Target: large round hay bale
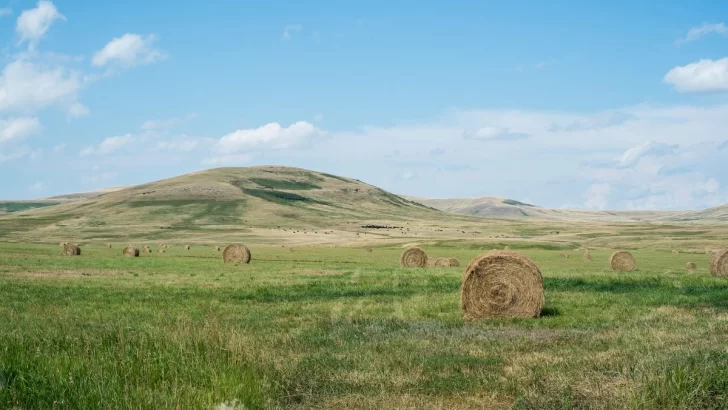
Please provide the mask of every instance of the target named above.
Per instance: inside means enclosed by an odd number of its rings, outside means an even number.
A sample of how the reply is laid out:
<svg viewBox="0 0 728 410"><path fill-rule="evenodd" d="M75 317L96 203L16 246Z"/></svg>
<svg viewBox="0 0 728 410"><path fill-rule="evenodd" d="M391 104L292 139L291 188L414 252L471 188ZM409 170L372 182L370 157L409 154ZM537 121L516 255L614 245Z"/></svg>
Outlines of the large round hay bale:
<svg viewBox="0 0 728 410"><path fill-rule="evenodd" d="M251 259L251 253L249 249L243 244L233 244L226 247L223 252L223 260L225 264L230 262L238 264L242 263L245 264L249 263Z"/></svg>
<svg viewBox="0 0 728 410"><path fill-rule="evenodd" d="M421 248L415 247L410 247L403 252L400 258L400 264L402 267L413 268L422 268L426 266L428 262L427 254Z"/></svg>
<svg viewBox="0 0 728 410"><path fill-rule="evenodd" d="M543 283L541 272L531 260L521 253L506 251L498 251L488 253L475 258L465 270L461 287L461 309L466 319L497 318L531 318L540 316L544 304Z"/></svg>
<svg viewBox="0 0 728 410"><path fill-rule="evenodd" d="M687 270L691 270L690 271L697 269L697 268L696 264L692 262L687 262L685 266Z"/></svg>
<svg viewBox="0 0 728 410"><path fill-rule="evenodd" d="M440 257L442 258L436 258L434 265L436 267L450 267L450 262L449 258Z"/></svg>
<svg viewBox="0 0 728 410"><path fill-rule="evenodd" d="M710 265L710 269L711 275L715 276L719 276L728 277L728 250L724 250L716 253L712 259Z"/></svg>
<svg viewBox="0 0 728 410"><path fill-rule="evenodd" d="M617 251L612 254L609 259L610 266L612 270L621 271L633 271L636 267L636 263L634 258L632 254L626 251Z"/></svg>
<svg viewBox="0 0 728 410"><path fill-rule="evenodd" d="M448 266L453 267L460 267L460 263L458 259L456 258L449 258L450 265Z"/></svg>
<svg viewBox="0 0 728 410"><path fill-rule="evenodd" d="M122 255L126 257L139 257L140 253L139 249L135 247L129 246L128 246L123 249Z"/></svg>
<svg viewBox="0 0 728 410"><path fill-rule="evenodd" d="M62 255L65 256L80 256L81 254L81 249L78 245L68 243L64 243L62 247Z"/></svg>

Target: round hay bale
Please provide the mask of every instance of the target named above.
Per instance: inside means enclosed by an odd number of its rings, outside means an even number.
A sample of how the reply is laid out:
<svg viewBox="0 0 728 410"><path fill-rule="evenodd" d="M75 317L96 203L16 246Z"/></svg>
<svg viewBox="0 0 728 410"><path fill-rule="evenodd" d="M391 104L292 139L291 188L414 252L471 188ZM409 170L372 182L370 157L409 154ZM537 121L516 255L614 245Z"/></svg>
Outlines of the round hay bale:
<svg viewBox="0 0 728 410"><path fill-rule="evenodd" d="M568 253L562 253L559 255L563 258L569 259L569 257L570 257Z"/></svg>
<svg viewBox="0 0 728 410"><path fill-rule="evenodd" d="M81 255L81 251L80 247L74 244L66 243L65 242L62 246L62 255L65 256L79 256Z"/></svg>
<svg viewBox="0 0 728 410"><path fill-rule="evenodd" d="M185 245L185 249L184 247L185 250L190 250L190 246L189 245Z"/></svg>
<svg viewBox="0 0 728 410"><path fill-rule="evenodd" d="M609 259L609 263L612 270L621 271L633 271L636 267L636 263L634 258L630 252L624 251L617 251L612 254Z"/></svg>
<svg viewBox="0 0 728 410"><path fill-rule="evenodd" d="M413 268L422 268L426 266L428 262L428 258L425 252L420 248L416 247L412 247L405 250L402 254L400 258L400 264L402 267Z"/></svg>
<svg viewBox="0 0 728 410"><path fill-rule="evenodd" d="M251 253L249 249L243 244L233 244L226 247L223 252L223 259L224 263L233 262L231 263L241 264L239 263L247 264L251 261Z"/></svg>
<svg viewBox="0 0 728 410"><path fill-rule="evenodd" d="M67 243L68 242L60 242L59 245L61 247L65 246Z"/></svg>
<svg viewBox="0 0 728 410"><path fill-rule="evenodd" d="M366 251L367 253L371 253L374 251L370 248L366 248L365 252Z"/></svg>
<svg viewBox="0 0 728 410"><path fill-rule="evenodd" d="M221 247L219 246L217 246L213 249L217 252L220 252L221 251Z"/></svg>
<svg viewBox="0 0 728 410"><path fill-rule="evenodd" d="M106 244L107 249L108 248L112 248L112 245L110 244Z"/></svg>
<svg viewBox="0 0 728 410"><path fill-rule="evenodd" d="M449 258L440 257L442 258L436 258L434 265L436 267L450 267L450 262Z"/></svg>
<svg viewBox="0 0 728 410"><path fill-rule="evenodd" d="M505 245L504 250L508 251L506 250L511 250L511 247L510 246L506 246Z"/></svg>
<svg viewBox="0 0 728 410"><path fill-rule="evenodd" d="M451 258L449 259L450 265L448 266L453 267L460 267L460 263L458 259L456 258Z"/></svg>
<svg viewBox="0 0 728 410"><path fill-rule="evenodd" d="M465 270L461 287L461 309L466 319L497 318L534 318L540 316L544 304L543 283L541 272L531 260L521 253L505 251L498 251L482 255L474 259Z"/></svg>
<svg viewBox="0 0 728 410"><path fill-rule="evenodd" d="M687 270L691 271L697 269L697 268L696 264L692 262L687 262L685 266Z"/></svg>
<svg viewBox="0 0 728 410"><path fill-rule="evenodd" d="M672 254L675 255L679 255L680 252L677 250L672 250Z"/></svg>
<svg viewBox="0 0 728 410"><path fill-rule="evenodd" d="M157 252L164 254L166 252L165 249L159 249L159 251Z"/></svg>
<svg viewBox="0 0 728 410"><path fill-rule="evenodd" d="M587 261L591 261L592 259L592 255L591 257L590 253L585 253L583 257L584 260Z"/></svg>
<svg viewBox="0 0 728 410"><path fill-rule="evenodd" d="M710 269L711 275L715 276L728 277L728 250L724 250L716 253L712 259L710 265Z"/></svg>
<svg viewBox="0 0 728 410"><path fill-rule="evenodd" d="M129 246L128 246L123 249L122 255L125 257L139 257L140 253L139 249L135 247Z"/></svg>

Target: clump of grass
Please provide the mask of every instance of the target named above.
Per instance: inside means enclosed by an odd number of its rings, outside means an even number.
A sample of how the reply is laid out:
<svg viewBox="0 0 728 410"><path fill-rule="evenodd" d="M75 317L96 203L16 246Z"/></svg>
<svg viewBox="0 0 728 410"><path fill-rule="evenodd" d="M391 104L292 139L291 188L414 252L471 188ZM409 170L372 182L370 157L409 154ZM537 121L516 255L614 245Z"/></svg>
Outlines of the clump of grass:
<svg viewBox="0 0 728 410"><path fill-rule="evenodd" d="M657 408L666 410L691 408L702 409L725 409L728 402L728 353L720 352L690 354L686 357L678 358L660 365L657 369L649 369L643 374L642 387L634 394L631 405L635 408Z"/></svg>

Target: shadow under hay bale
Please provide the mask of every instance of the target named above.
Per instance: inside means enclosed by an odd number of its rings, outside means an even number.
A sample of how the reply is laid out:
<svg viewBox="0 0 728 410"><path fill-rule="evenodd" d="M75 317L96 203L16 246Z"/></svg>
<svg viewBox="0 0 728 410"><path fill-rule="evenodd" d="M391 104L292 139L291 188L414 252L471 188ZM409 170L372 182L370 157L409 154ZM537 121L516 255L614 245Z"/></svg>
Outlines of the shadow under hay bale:
<svg viewBox="0 0 728 410"><path fill-rule="evenodd" d="M453 267L460 267L460 263L458 259L456 258L451 258L449 259L450 265L448 266Z"/></svg>
<svg viewBox="0 0 728 410"><path fill-rule="evenodd" d="M728 277L728 250L724 250L716 253L713 257L710 263L710 271L712 276L724 277Z"/></svg>
<svg viewBox="0 0 728 410"><path fill-rule="evenodd" d="M66 243L65 242L62 246L62 255L65 256L79 256L81 255L81 251L80 247L74 244Z"/></svg>
<svg viewBox="0 0 728 410"><path fill-rule="evenodd" d="M449 258L437 258L435 261L434 266L437 267L450 267L450 262Z"/></svg>
<svg viewBox="0 0 728 410"><path fill-rule="evenodd" d="M630 252L626 251L617 251L612 254L609 259L609 263L612 270L619 271L632 271L636 269L636 264L635 260L633 256Z"/></svg>
<svg viewBox="0 0 728 410"><path fill-rule="evenodd" d="M186 250L190 250L190 246L188 245L187 245L183 248Z"/></svg>
<svg viewBox="0 0 728 410"><path fill-rule="evenodd" d="M125 257L139 257L140 253L139 249L135 247L128 246L123 249L122 255Z"/></svg>
<svg viewBox="0 0 728 410"><path fill-rule="evenodd" d="M544 306L543 280L540 270L531 260L524 255L517 252L503 251L495 251L478 257L471 261L464 273L461 289L461 300L460 305L465 318L469 320L489 318L532 318L539 317Z"/></svg>
<svg viewBox="0 0 728 410"><path fill-rule="evenodd" d="M251 253L249 249L243 244L233 244L226 247L223 252L223 259L224 263L248 264L251 259Z"/></svg>
<svg viewBox="0 0 728 410"><path fill-rule="evenodd" d="M400 266L408 268L423 268L427 266L428 260L426 253L420 248L412 247L405 250L402 254L400 258Z"/></svg>

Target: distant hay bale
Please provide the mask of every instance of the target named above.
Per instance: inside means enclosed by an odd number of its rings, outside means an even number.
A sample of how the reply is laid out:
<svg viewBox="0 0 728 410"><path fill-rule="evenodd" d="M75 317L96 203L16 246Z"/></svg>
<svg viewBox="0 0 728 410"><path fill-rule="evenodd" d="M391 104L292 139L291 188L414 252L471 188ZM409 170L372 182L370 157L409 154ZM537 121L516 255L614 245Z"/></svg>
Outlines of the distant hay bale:
<svg viewBox="0 0 728 410"><path fill-rule="evenodd" d="M460 263L458 259L456 258L451 258L449 259L450 265L448 266L453 267L460 267Z"/></svg>
<svg viewBox="0 0 728 410"><path fill-rule="evenodd" d="M216 246L215 245L214 250L217 252L221 251L221 247L220 246Z"/></svg>
<svg viewBox="0 0 728 410"><path fill-rule="evenodd" d="M288 248L289 252L294 252L294 248L292 247L290 247Z"/></svg>
<svg viewBox="0 0 728 410"><path fill-rule="evenodd" d="M367 248L364 250L368 253L372 253L373 252L372 248Z"/></svg>
<svg viewBox="0 0 728 410"><path fill-rule="evenodd" d="M583 255L583 259L586 261L591 261L592 259L592 257L590 253L586 253Z"/></svg>
<svg viewBox="0 0 728 410"><path fill-rule="evenodd" d="M562 253L559 255L563 258L569 259L569 257L570 257L568 253Z"/></svg>
<svg viewBox="0 0 728 410"><path fill-rule="evenodd" d="M672 250L672 254L675 255L679 255L680 252L677 250Z"/></svg>
<svg viewBox="0 0 728 410"><path fill-rule="evenodd" d="M696 264L692 262L687 262L685 266L687 270L691 271L697 269L697 268Z"/></svg>
<svg viewBox="0 0 728 410"><path fill-rule="evenodd" d="M511 247L510 246L506 246L505 245L504 250L508 251L506 250L511 250Z"/></svg>
<svg viewBox="0 0 728 410"><path fill-rule="evenodd" d="M225 264L230 262L238 264L248 264L251 259L251 253L249 249L243 244L233 244L226 247L223 252L223 260Z"/></svg>
<svg viewBox="0 0 728 410"><path fill-rule="evenodd" d="M186 250L190 250L190 246L189 245L185 245L184 249Z"/></svg>
<svg viewBox="0 0 728 410"><path fill-rule="evenodd" d="M166 252L165 249L159 249L159 251L158 252L163 254L164 253Z"/></svg>
<svg viewBox="0 0 728 410"><path fill-rule="evenodd" d="M435 266L436 258L430 258L428 257L426 265L426 267L433 267Z"/></svg>
<svg viewBox="0 0 728 410"><path fill-rule="evenodd" d="M81 254L81 248L78 246L74 244L67 243L63 243L62 248L62 255L65 256L80 256Z"/></svg>
<svg viewBox="0 0 728 410"><path fill-rule="evenodd" d="M113 245L109 244L104 245L108 248L112 248L112 246Z"/></svg>
<svg viewBox="0 0 728 410"><path fill-rule="evenodd" d="M410 247L403 252L400 258L400 264L402 267L413 268L422 268L426 266L428 262L427 254L421 248L415 247Z"/></svg>
<svg viewBox="0 0 728 410"><path fill-rule="evenodd" d="M609 263L612 270L621 271L633 271L636 267L636 263L634 258L632 254L626 251L617 251L612 254L609 259Z"/></svg>
<svg viewBox="0 0 728 410"><path fill-rule="evenodd" d="M724 277L728 277L728 250L723 250L716 253L712 259L710 263L710 269L711 275L715 276Z"/></svg>
<svg viewBox="0 0 728 410"><path fill-rule="evenodd" d="M440 257L442 258L436 258L434 265L436 267L450 267L450 262L449 258Z"/></svg>
<svg viewBox="0 0 728 410"><path fill-rule="evenodd" d="M68 242L60 242L59 245L61 247L65 246L67 243Z"/></svg>
<svg viewBox="0 0 728 410"><path fill-rule="evenodd" d="M126 257L139 257L140 253L139 249L135 247L129 246L128 246L123 249L122 255Z"/></svg>
<svg viewBox="0 0 728 410"><path fill-rule="evenodd" d="M501 251L495 251L478 257L471 261L464 273L461 289L461 299L460 306L466 319L497 318L534 318L540 316L544 304L543 279L540 270L529 258L519 252Z"/></svg>

